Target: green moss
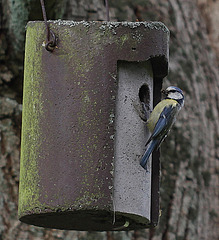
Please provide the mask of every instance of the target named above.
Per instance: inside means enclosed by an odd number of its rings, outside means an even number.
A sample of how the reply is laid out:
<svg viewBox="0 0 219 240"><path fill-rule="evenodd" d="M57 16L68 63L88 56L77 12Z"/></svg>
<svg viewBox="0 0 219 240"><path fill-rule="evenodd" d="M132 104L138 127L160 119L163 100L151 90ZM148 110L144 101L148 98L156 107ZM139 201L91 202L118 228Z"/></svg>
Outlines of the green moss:
<svg viewBox="0 0 219 240"><path fill-rule="evenodd" d="M66 26L65 31L62 31L62 47L66 49L62 51L68 53L68 55L59 56L65 61L67 58L71 66L74 71L74 73L78 78L75 83L80 89L80 110L77 114L78 122L78 129L83 133L84 131L91 132L95 129L94 133L89 135L81 144L80 153L81 162L83 162L84 170L85 170L81 180L81 184L80 197L74 200L74 205L76 208L81 207L87 207L99 199L104 198L104 193L100 192L102 182L97 178L92 178L96 181L94 182L91 189L90 172L90 168L95 168L93 171L98 173L100 169L92 163L93 155L97 147L101 145L98 134L100 130L99 127L99 119L101 119L101 112L96 110L97 102L95 90L87 88L86 84L88 80L87 77L87 73L94 71L92 70L94 63L94 58L99 52L93 50L92 46L86 53L86 56L83 52L84 50L79 41L72 45L72 39L70 35L73 31ZM81 23L78 26L75 22L74 29L74 34L76 34L85 40L84 44L89 44L98 46L99 50L101 53L105 39L110 39L113 33L108 27L104 26L95 33L95 38L93 32L91 38L88 38L90 29L90 25L95 23ZM100 158L99 164L101 167L103 159ZM52 25L55 29L58 26ZM84 27L86 31L82 30ZM90 116L87 115L89 111ZM89 190L92 189L92 192Z"/></svg>
<svg viewBox="0 0 219 240"><path fill-rule="evenodd" d="M129 38L128 34L123 34L125 35L122 35L120 39L121 43L121 47L122 46L127 42L125 41L129 40Z"/></svg>
<svg viewBox="0 0 219 240"><path fill-rule="evenodd" d="M101 193L99 189L101 189L101 181L96 178L94 183L92 187L92 192L89 191L90 187L90 168L92 167L91 162L93 158L93 153L100 144L98 136L98 132L99 130L98 125L99 125L98 121L99 117L97 112L95 110L95 102L92 101L94 93L89 90L85 89L82 93L81 100L82 98L81 105L81 110L78 115L78 119L79 127L83 132L83 129L87 129L87 130L95 128L96 129L96 133L92 135L88 136L85 143L82 144L81 151L81 156L85 169L87 169L84 174L81 180L81 197L74 201L75 206L87 206L91 204L95 201L104 197L104 193ZM91 120L87 115L87 111L93 113L93 117ZM101 169L98 168L93 171L97 172ZM100 159L100 161L100 167L102 164ZM92 166L96 168L98 166Z"/></svg>
<svg viewBox="0 0 219 240"><path fill-rule="evenodd" d="M98 165L93 166L92 161L93 152L96 151L97 146L101 146L100 140L98 135L101 130L99 128L102 117L101 111L107 109L96 108L98 99L95 95L95 90L88 89L86 84L93 67L95 54L98 55L103 54L103 48L104 44L111 44L110 39L115 33L116 25L106 25L98 31L94 38L94 32L87 32L93 30L88 26L95 23L77 23L71 22L69 27L59 28L59 23L57 20L56 24L51 24L51 28L57 33L59 39L58 50L54 52L56 59L60 58L60 62L69 69L70 67L74 73L75 79L71 78L64 79L63 84L68 83L72 84L72 87L77 86L80 90L79 103L80 110L77 114L78 126L77 124L79 134L86 131L94 133L85 138L81 144L80 155L84 169L81 185L80 197L73 202L76 208L82 206L88 206L97 200L105 197L103 192L99 192L104 183L103 179L98 178L98 170L104 170L105 165L104 161L105 155L99 157ZM61 206L52 208L44 205L40 202L40 179L38 172L37 158L39 158L42 140L39 117L44 114L41 92L43 87L43 76L41 76L41 62L43 47L39 45L39 49L35 49L35 41L39 43L39 40L45 39L45 28L43 23L28 24L25 67L24 102L21 160L21 177L19 207L19 213L22 214L27 211L34 209L34 211L42 211L46 208L55 211L63 211L68 209L69 205L68 199L66 198L65 206ZM116 48L118 48L125 44L132 36L125 34L114 43ZM84 54L84 50L89 48L83 48L84 44L93 44L97 47L98 51L91 48ZM57 190L52 200L48 199L48 201L55 203L61 192ZM89 168L95 168L93 172L97 175L92 182L91 177ZM105 83L98 80L93 82L98 89L98 84ZM75 40L79 37L84 40L82 45L80 41ZM111 111L109 117L109 124L112 116L113 111ZM42 199L49 198L46 192ZM132 37L133 44L137 41ZM74 32L69 28L74 26ZM104 66L100 61L100 67ZM101 79L102 75L96 77ZM85 32L82 28L86 28ZM75 134L75 138L79 137Z"/></svg>
<svg viewBox="0 0 219 240"><path fill-rule="evenodd" d="M39 155L39 150L42 140L39 131L39 114L43 114L42 102L41 101L40 84L39 80L41 75L41 50L36 51L36 47L35 42L40 34L41 34L38 29L29 27L27 33L25 61L24 88L23 106L22 123L22 134L21 151L20 174L19 201L19 215L26 211L30 210L34 207L39 207L39 179L38 172L37 159Z"/></svg>
<svg viewBox="0 0 219 240"><path fill-rule="evenodd" d="M59 55L59 58L64 61L65 61L67 58L70 63L74 63L73 67L72 68L79 78L81 78L79 77L85 78L86 73L90 71L92 69L93 65L93 60L95 52L91 50L87 52L82 54L81 51L83 51L83 48L81 46L81 42L75 42L75 44L72 44L71 32L66 26L65 30L61 32L62 45L63 51L65 54L63 55ZM78 35L83 39L86 39L85 34L86 36L86 31L81 31L80 27L75 27L74 29L76 35L78 31ZM53 32L57 32L56 27L58 26L52 25L51 28L55 31ZM101 37L97 35L96 42L101 41ZM80 82L77 84L81 85L82 88L84 86ZM86 30L89 31L89 25ZM92 44L90 43L83 43L86 44ZM66 55L68 52L67 57ZM84 37L83 35L84 32ZM66 65L68 64L67 62Z"/></svg>

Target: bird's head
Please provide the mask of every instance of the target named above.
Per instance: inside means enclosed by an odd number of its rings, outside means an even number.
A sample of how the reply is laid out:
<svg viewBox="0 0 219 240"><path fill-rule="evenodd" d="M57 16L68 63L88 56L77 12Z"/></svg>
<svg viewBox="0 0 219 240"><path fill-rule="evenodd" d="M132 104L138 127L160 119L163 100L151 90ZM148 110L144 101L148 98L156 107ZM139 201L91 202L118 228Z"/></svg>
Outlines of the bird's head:
<svg viewBox="0 0 219 240"><path fill-rule="evenodd" d="M162 93L165 95L166 99L171 99L175 100L181 104L182 106L184 103L184 96L182 90L180 88L173 86L169 86L166 90L162 90Z"/></svg>

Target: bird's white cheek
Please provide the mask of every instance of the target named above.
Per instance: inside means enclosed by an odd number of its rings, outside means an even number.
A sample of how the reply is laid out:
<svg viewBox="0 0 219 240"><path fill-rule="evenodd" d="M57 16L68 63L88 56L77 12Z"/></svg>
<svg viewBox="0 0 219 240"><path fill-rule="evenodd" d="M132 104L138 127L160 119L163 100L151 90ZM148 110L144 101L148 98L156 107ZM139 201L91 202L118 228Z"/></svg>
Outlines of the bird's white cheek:
<svg viewBox="0 0 219 240"><path fill-rule="evenodd" d="M168 98L175 99L175 100L179 100L183 98L182 94L181 94L178 92L171 92L168 94Z"/></svg>

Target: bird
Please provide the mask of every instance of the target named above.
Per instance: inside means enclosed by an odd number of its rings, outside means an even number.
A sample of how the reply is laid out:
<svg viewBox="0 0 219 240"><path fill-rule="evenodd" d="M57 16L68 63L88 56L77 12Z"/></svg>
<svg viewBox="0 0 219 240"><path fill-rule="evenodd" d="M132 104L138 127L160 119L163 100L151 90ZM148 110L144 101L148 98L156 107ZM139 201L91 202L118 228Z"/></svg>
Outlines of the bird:
<svg viewBox="0 0 219 240"><path fill-rule="evenodd" d="M157 104L151 113L149 118L146 123L147 127L151 133L151 135L145 145L147 147L143 156L140 162L140 164L147 172L147 166L148 160L153 151L159 148L161 144L167 136L167 135L175 121L178 114L184 104L184 96L183 91L179 88L174 86L170 86L165 89L161 91L165 96L165 98Z"/></svg>

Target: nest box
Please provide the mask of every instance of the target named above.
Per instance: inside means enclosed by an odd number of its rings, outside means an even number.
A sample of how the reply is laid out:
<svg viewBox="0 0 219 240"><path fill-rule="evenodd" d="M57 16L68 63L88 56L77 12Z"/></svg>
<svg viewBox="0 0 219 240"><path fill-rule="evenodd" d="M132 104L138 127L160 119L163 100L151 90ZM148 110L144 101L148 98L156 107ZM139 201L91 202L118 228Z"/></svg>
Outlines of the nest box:
<svg viewBox="0 0 219 240"><path fill-rule="evenodd" d="M145 124L146 120L142 110L142 101L148 106L148 113L160 99L160 92L163 78L168 74L168 46L169 30L160 22L87 22L61 21L50 21L50 27L58 39L57 46L52 53L45 49L45 38L46 32L44 22L29 22L27 27L25 61L21 153L19 200L19 219L23 222L34 225L49 228L95 231L128 230L145 228L157 225L159 214L159 152L153 153L153 160L147 173L139 164L149 134Z"/></svg>

